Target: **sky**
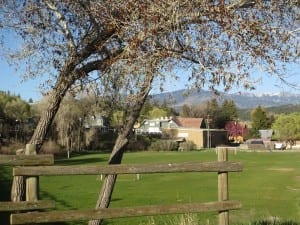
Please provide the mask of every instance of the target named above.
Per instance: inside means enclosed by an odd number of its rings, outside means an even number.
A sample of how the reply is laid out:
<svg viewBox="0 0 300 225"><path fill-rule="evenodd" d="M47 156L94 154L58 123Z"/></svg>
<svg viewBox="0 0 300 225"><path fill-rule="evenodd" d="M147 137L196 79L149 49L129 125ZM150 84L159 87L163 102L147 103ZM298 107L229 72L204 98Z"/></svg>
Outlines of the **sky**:
<svg viewBox="0 0 300 225"><path fill-rule="evenodd" d="M33 80L22 81L22 69L16 71L14 67L10 66L2 56L0 51L0 91L10 92L11 94L20 95L23 100L27 101L30 99L37 101L41 99L42 95L39 86L44 81L42 77L39 77ZM298 60L298 64L291 65L287 65L287 72L288 76L286 80L291 83L296 84L299 86L298 90L290 88L290 87L281 83L279 79L274 76L269 75L258 72L254 72L253 77L262 77L262 79L258 82L256 86L256 90L250 92L256 94L274 94L287 92L296 93L300 93L300 60ZM165 82L164 91L173 91L182 89L186 88L185 84L186 84L187 71L182 70L178 72L180 79L176 81L172 80L168 80ZM4 34L4 44L10 48L14 48L21 44L18 41L16 36L12 33L9 32ZM238 88L234 88L229 92L234 93L241 92L245 92L245 90ZM159 92L158 87L154 92Z"/></svg>
<svg viewBox="0 0 300 225"><path fill-rule="evenodd" d="M37 101L41 99L42 95L39 86L44 80L40 77L36 79L32 80L23 81L21 75L23 71L17 71L5 61L5 59L0 57L0 91L10 92L11 94L20 95L23 100L27 101L30 99ZM300 93L300 63L292 66L288 66L288 72L289 76L286 80L294 84L299 84L299 90L293 89L283 84L277 79L273 76L265 74L259 74L256 76L262 76L262 80L256 85L256 90L250 92L258 95L263 94L274 94L287 92L294 93ZM164 88L167 91L173 91L183 89L185 88L185 77L183 74L178 81L168 80ZM238 92L246 92L242 89L234 88L229 92L233 93ZM184 74L184 70L179 73Z"/></svg>
<svg viewBox="0 0 300 225"><path fill-rule="evenodd" d="M255 79L259 80L255 84L255 90L246 90L240 87L234 87L228 92L233 94L238 93L238 94L248 92L246 93L251 93L256 95L271 94L269 95L279 94L292 93L296 94L300 94L300 60L299 63L291 64L286 65L286 73L285 80L290 83L299 87L293 88L288 85L283 83L277 76L265 73L258 71L252 72L254 73L250 75ZM170 79L165 82L166 84L165 89L171 91L178 90L186 88L186 79L187 75L184 70L180 70L180 71L176 73L180 79L176 81ZM222 88L217 88L218 90L222 91ZM202 89L207 90L205 87Z"/></svg>
<svg viewBox="0 0 300 225"><path fill-rule="evenodd" d="M41 99L42 95L39 89L39 84L41 83L42 79L37 79L33 80L23 81L21 75L22 71L16 71L15 68L11 67L4 59L0 58L0 91L8 92L8 91L12 94L16 95L20 95L23 100L27 101L31 98L33 101L37 101Z"/></svg>
<svg viewBox="0 0 300 225"><path fill-rule="evenodd" d="M28 101L30 98L34 101L39 101L42 97L41 91L39 87L43 82L44 80L42 76L38 77L33 80L28 80L24 81L22 78L22 69L16 70L15 67L8 64L5 59L0 52L0 91L10 92L11 94L20 95L23 100ZM290 87L281 83L280 80L273 76L259 72L254 72L253 77L262 77L262 79L258 82L256 86L256 90L250 92L257 95L265 94L275 94L288 92L293 93L300 93L300 62L298 59L298 63L292 65L290 64L286 66L288 75L286 78L287 81L294 84L298 84L299 87L298 90L290 88ZM173 91L187 88L186 87L186 78L188 75L189 71L179 70L176 74L181 78L177 81L171 80L166 80L164 88L165 91ZM10 33L6 35L5 44L12 48L18 46L18 41L16 41L16 37ZM245 90L238 88L233 88L229 93L234 93L245 92ZM154 88L153 93L160 93L159 88Z"/></svg>

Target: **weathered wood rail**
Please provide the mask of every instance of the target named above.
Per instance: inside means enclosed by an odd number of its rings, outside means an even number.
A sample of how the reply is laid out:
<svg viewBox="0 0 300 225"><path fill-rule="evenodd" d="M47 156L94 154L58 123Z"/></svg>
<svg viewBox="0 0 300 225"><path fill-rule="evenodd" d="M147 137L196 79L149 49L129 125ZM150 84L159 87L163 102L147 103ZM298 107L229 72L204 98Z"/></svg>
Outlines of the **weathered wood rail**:
<svg viewBox="0 0 300 225"><path fill-rule="evenodd" d="M53 155L0 155L0 166L20 166L20 168L27 168L24 166L35 166L40 165L38 166L44 165L46 166L55 164L54 163L54 159ZM6 202L0 202L0 211L5 212L19 211L23 211L43 209L55 208L55 203L54 201L46 200L40 200L38 201L32 201L10 202L12 201ZM19 167L14 167L17 168Z"/></svg>
<svg viewBox="0 0 300 225"><path fill-rule="evenodd" d="M149 206L133 207L114 208L83 210L55 211L50 211L46 212L38 211L12 213L10 219L10 224L22 224L76 221L96 219L106 219L127 217L146 216L169 214L173 214L192 213L214 211L219 213L219 225L229 225L229 210L241 209L242 205L237 201L230 201L228 198L228 172L240 172L243 168L241 163L237 162L228 162L228 150L225 148L218 148L218 162L175 163L169 164L131 164L96 166L51 166L53 163L53 156L46 155L0 156L0 165L13 165L13 176L25 176L30 178L38 176L67 175L131 174L156 173L191 172L214 172L218 173L218 202L193 203ZM28 201L26 202L0 202L0 211L22 211L53 208L55 204L51 201Z"/></svg>

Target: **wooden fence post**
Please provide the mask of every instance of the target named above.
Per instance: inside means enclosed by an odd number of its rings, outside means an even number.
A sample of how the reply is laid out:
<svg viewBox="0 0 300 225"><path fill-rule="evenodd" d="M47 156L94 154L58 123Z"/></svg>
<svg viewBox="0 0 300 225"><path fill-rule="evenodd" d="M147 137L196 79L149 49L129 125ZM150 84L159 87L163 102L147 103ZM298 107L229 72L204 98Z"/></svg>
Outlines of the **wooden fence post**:
<svg viewBox="0 0 300 225"><path fill-rule="evenodd" d="M228 172L219 172L218 175L218 200L221 201L226 201L229 199L228 188ZM227 210L225 211L219 211L219 225L228 225L229 223L229 211ZM218 148L218 161L221 162L228 161L228 152L227 148Z"/></svg>
<svg viewBox="0 0 300 225"><path fill-rule="evenodd" d="M39 186L38 177L27 177L26 180L26 201L38 201L38 196ZM25 151L25 155L36 155L36 145L34 144L27 144L26 147Z"/></svg>

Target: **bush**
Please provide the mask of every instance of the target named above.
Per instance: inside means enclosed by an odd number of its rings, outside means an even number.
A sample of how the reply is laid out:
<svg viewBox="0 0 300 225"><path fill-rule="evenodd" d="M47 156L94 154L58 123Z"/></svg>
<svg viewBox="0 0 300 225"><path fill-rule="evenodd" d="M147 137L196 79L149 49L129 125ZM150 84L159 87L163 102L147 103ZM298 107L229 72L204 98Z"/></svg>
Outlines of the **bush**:
<svg viewBox="0 0 300 225"><path fill-rule="evenodd" d="M107 151L111 151L115 143L116 137L117 139L117 134L112 132L104 132L99 129L92 128L90 129L85 131L85 146L87 150L93 150L105 152Z"/></svg>
<svg viewBox="0 0 300 225"><path fill-rule="evenodd" d="M52 140L48 141L45 141L41 148L41 153L46 154L57 154L61 153L61 148L55 141L51 141Z"/></svg>
<svg viewBox="0 0 300 225"><path fill-rule="evenodd" d="M148 149L148 150L157 151L174 151L178 150L178 143L176 141L168 140L160 140L156 141L152 143L151 144Z"/></svg>
<svg viewBox="0 0 300 225"><path fill-rule="evenodd" d="M143 151L147 149L150 145L151 144L151 140L150 137L142 135L137 135L129 141L129 143L126 148L127 151Z"/></svg>
<svg viewBox="0 0 300 225"><path fill-rule="evenodd" d="M139 140L135 140L137 141L130 141L126 147L126 150L129 151L141 151L146 150L147 146L146 145L143 141Z"/></svg>
<svg viewBox="0 0 300 225"><path fill-rule="evenodd" d="M7 147L6 145L0 146L0 153L3 154L7 154L12 155L16 154L16 150L24 148L22 149L25 149L25 144L20 142L16 142L11 144L10 143Z"/></svg>
<svg viewBox="0 0 300 225"><path fill-rule="evenodd" d="M179 145L179 150L182 151L187 151L196 150L197 148L196 144L192 141L184 141L186 142L181 142Z"/></svg>

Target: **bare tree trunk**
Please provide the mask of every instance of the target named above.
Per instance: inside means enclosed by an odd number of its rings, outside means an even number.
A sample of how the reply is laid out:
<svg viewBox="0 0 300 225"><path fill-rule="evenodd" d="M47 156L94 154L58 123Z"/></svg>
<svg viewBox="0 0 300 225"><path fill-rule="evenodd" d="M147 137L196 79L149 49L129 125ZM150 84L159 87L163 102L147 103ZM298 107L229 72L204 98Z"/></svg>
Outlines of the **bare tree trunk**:
<svg viewBox="0 0 300 225"><path fill-rule="evenodd" d="M110 203L114 187L116 182L117 176L116 174L111 175L110 173L109 175L105 175L105 176L102 187L100 191L98 199L96 205L96 209L99 208L108 208ZM122 135L119 135L119 136L114 147L114 149L109 160L109 164L120 164L123 156L124 150L123 150L126 145L128 141L126 138L122 137ZM89 225L96 225L101 224L102 220L91 220L90 222L89 220Z"/></svg>
<svg viewBox="0 0 300 225"><path fill-rule="evenodd" d="M21 176L15 176L12 183L11 194L11 201L16 202L22 201L25 200L25 177ZM20 149L16 151L16 155L21 155L25 153L24 149Z"/></svg>
<svg viewBox="0 0 300 225"><path fill-rule="evenodd" d="M126 124L124 128L118 136L109 160L108 164L120 164L122 160L124 152L124 149L128 141L129 136L132 134L133 127L148 96L153 78L153 73L145 79L144 84L138 96L137 95L137 100L134 106L128 108L131 108L130 114ZM115 184L116 183L117 175L106 175L104 179L103 184L100 191L96 205L95 209L102 208L108 208L110 203ZM88 224L91 225L99 225L103 222L103 218L98 220L90 220Z"/></svg>
<svg viewBox="0 0 300 225"><path fill-rule="evenodd" d="M40 119L38 124L30 141L29 140L29 144L35 144L37 153L39 150L47 133L56 114L59 108L59 106L62 100L70 86L76 81L77 77L74 75L69 77L69 79L64 78L64 73L62 73L56 84L56 86L51 93L49 100L49 104L47 110L43 114ZM11 197L13 201L21 201L25 199L25 177L14 177L11 192Z"/></svg>
<svg viewBox="0 0 300 225"><path fill-rule="evenodd" d="M101 188L95 208L108 208L110 203L114 187L116 182L117 176L116 174L111 175L110 173L109 175L105 175L105 176L102 187ZM128 142L128 140L124 132L123 135L121 133L118 137L114 147L113 152L112 152L108 163L111 164L120 164L122 160L124 151L124 148ZM89 225L98 225L102 223L102 220L91 220L90 222L89 220Z"/></svg>
<svg viewBox="0 0 300 225"><path fill-rule="evenodd" d="M11 201L16 202L24 201L25 199L25 177L21 176L15 176L12 183L11 194Z"/></svg>

